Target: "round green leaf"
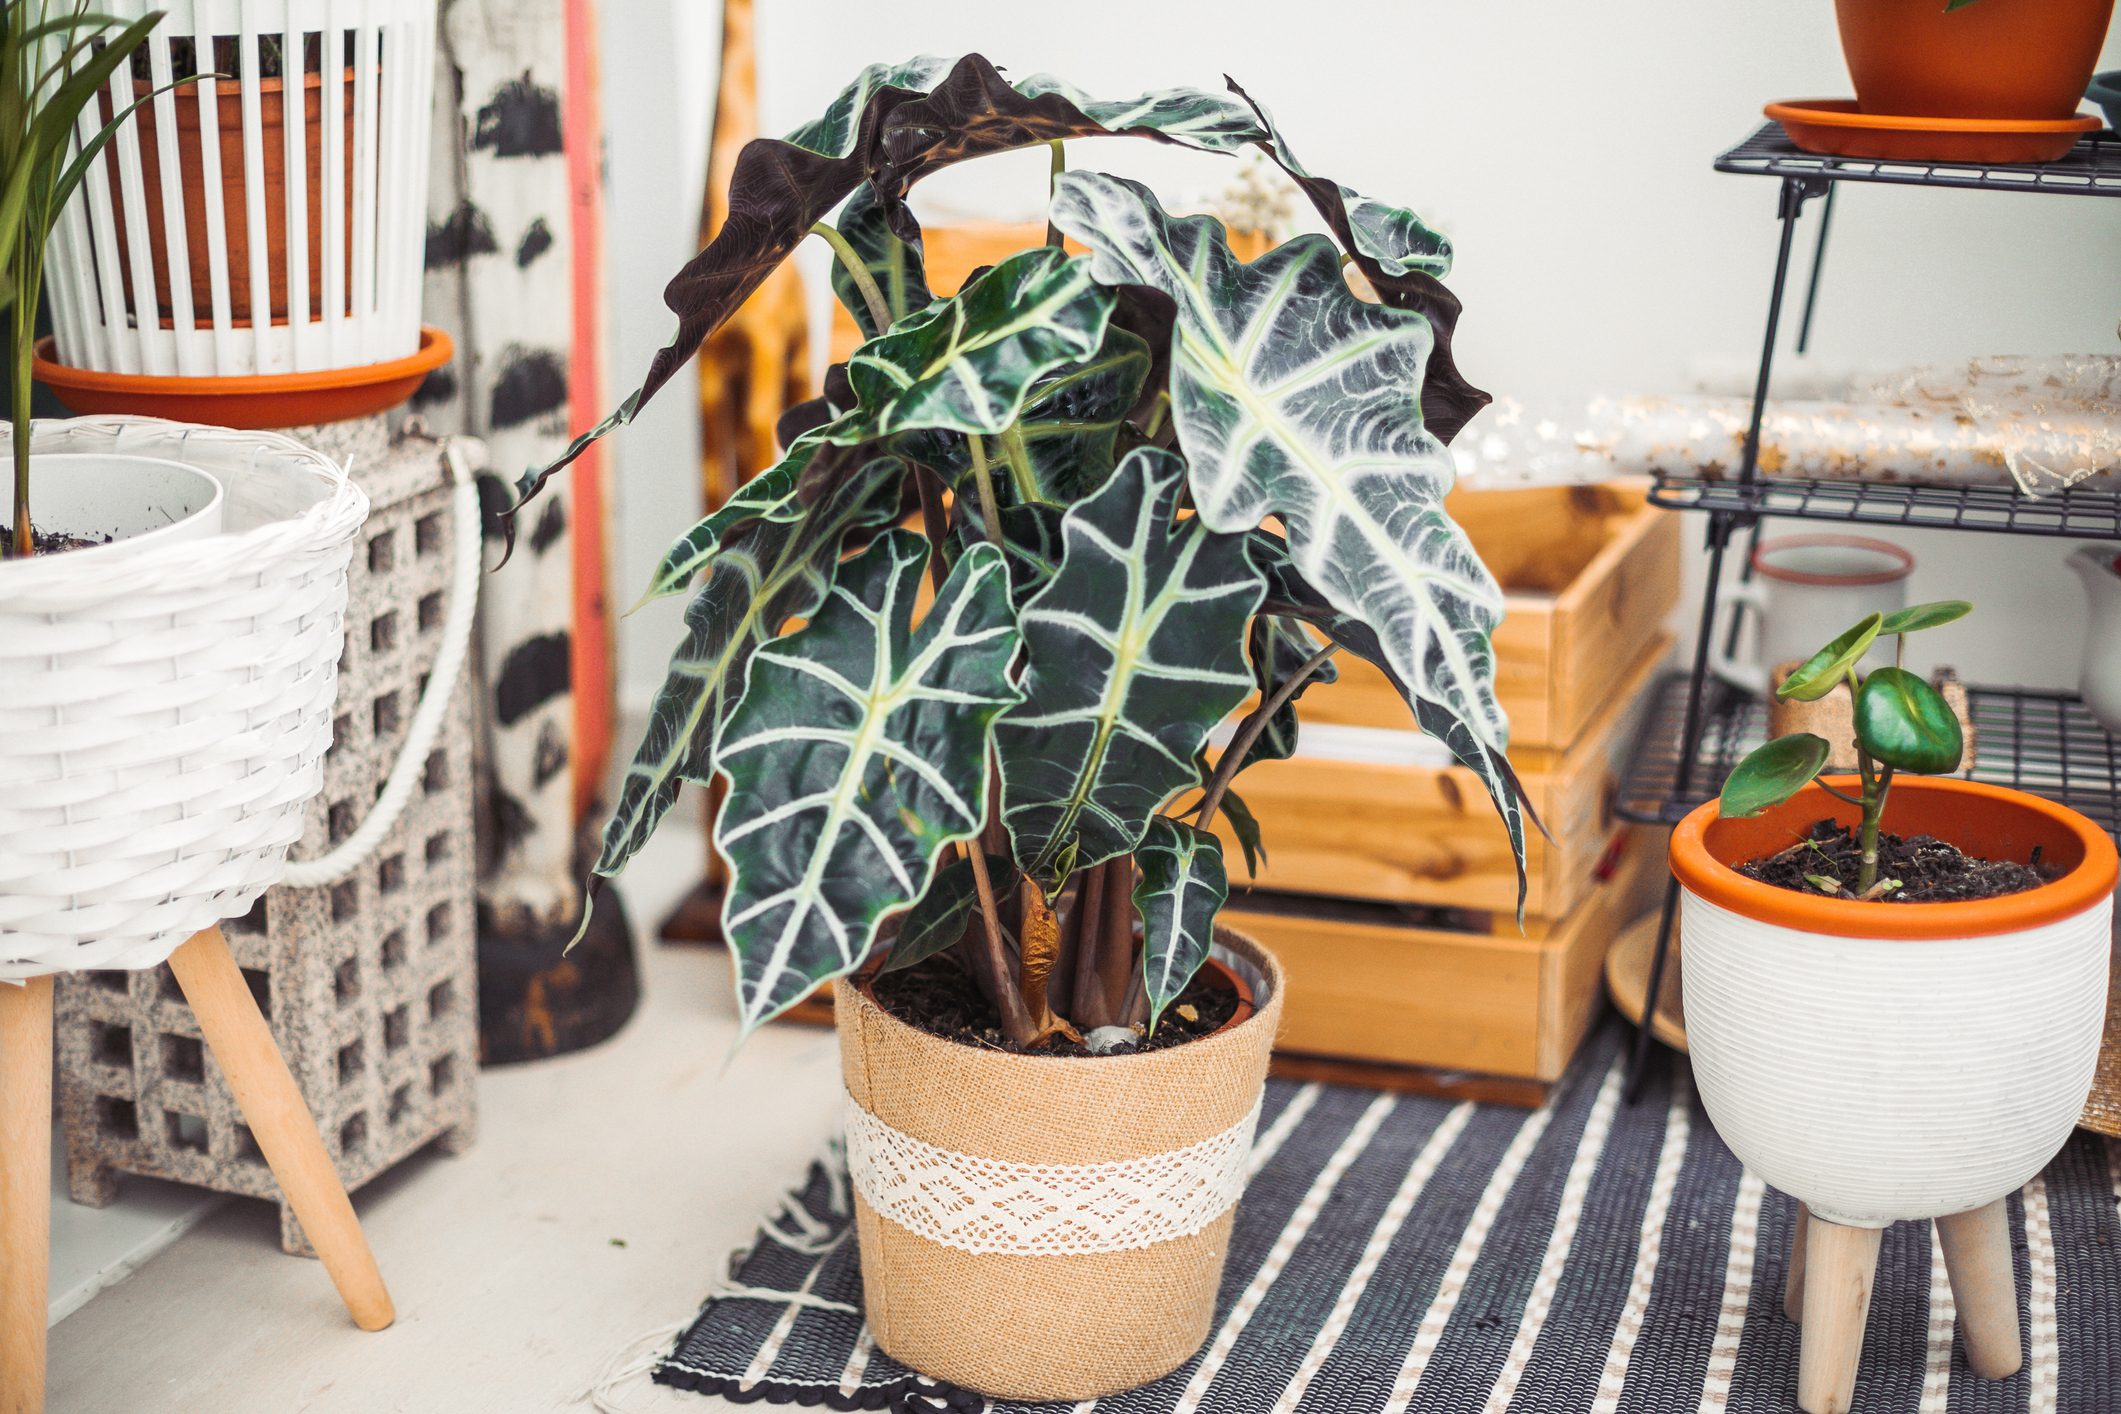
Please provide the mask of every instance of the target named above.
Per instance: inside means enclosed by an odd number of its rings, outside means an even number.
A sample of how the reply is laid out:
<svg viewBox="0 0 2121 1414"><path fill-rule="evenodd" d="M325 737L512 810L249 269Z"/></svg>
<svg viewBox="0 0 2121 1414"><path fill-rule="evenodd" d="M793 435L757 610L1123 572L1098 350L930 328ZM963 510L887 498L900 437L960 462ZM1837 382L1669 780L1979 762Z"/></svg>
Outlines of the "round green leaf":
<svg viewBox="0 0 2121 1414"><path fill-rule="evenodd" d="M1824 697L1840 682L1846 673L1868 650L1881 631L1882 614L1872 613L1809 658L1787 677L1776 691L1777 697L1785 700L1814 701Z"/></svg>
<svg viewBox="0 0 2121 1414"><path fill-rule="evenodd" d="M1942 774L1958 768L1964 751L1961 726L1943 696L1917 675L1897 667L1876 669L1863 683L1857 695L1855 721L1858 744L1871 756L1895 768L1922 774Z"/></svg>
<svg viewBox="0 0 2121 1414"><path fill-rule="evenodd" d="M1724 818L1751 818L1768 808L1783 803L1817 776L1828 762L1832 750L1826 740L1812 733L1795 733L1766 743L1749 754L1728 776L1720 796L1719 815Z"/></svg>
<svg viewBox="0 0 2121 1414"><path fill-rule="evenodd" d="M1971 612L1973 607L1968 601L1949 600L1932 602L1905 607L1885 616L1879 628L1879 637L1903 634L1939 626L1955 621Z"/></svg>

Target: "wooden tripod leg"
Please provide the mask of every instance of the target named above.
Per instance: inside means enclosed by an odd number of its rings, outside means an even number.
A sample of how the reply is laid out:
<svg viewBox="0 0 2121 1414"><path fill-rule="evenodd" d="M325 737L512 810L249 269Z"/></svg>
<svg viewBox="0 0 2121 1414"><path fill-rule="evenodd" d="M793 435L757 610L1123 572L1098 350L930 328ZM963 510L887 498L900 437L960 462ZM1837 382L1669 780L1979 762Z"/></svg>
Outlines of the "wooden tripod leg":
<svg viewBox="0 0 2121 1414"><path fill-rule="evenodd" d="M2016 1374L2023 1364L2012 1250L2005 1201L2000 1199L1982 1208L1935 1220L1970 1366L1985 1379L2004 1379Z"/></svg>
<svg viewBox="0 0 2121 1414"><path fill-rule="evenodd" d="M170 957L171 968L266 1160L356 1324L364 1330L382 1330L394 1321L394 1308L351 1205L305 1101L218 927L195 934Z"/></svg>
<svg viewBox="0 0 2121 1414"><path fill-rule="evenodd" d="M0 1414L38 1414L44 1408L50 1229L50 1155L53 979L46 975L17 986L0 982Z"/></svg>
<svg viewBox="0 0 2121 1414"><path fill-rule="evenodd" d="M1810 1214L1807 1225L1798 1403L1807 1414L1849 1414L1883 1229L1847 1227Z"/></svg>
<svg viewBox="0 0 2121 1414"><path fill-rule="evenodd" d="M1803 1321L1803 1310L1807 1246L1810 1218L1808 1209L1803 1204L1797 1204L1786 1276L1784 1304L1787 1317L1793 1321Z"/></svg>

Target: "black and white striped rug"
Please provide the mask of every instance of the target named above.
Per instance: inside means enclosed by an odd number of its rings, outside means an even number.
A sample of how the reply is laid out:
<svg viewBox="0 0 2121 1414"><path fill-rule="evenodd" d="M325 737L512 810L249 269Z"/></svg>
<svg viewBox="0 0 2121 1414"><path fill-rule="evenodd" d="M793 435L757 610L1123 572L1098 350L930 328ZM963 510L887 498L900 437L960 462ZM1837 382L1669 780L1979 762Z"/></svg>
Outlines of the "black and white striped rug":
<svg viewBox="0 0 2121 1414"><path fill-rule="evenodd" d="M1624 1033L1616 1023L1596 1033L1546 1107L1532 1111L1279 1081L1269 1083L1250 1184L1239 1214L1213 1336L1192 1362L1157 1384L1075 1408L1078 1414L1366 1414L1761 1411L1793 1410L1799 1329L1782 1314L1781 1294L1794 1205L1745 1172L1712 1130L1680 1067L1669 1067L1633 1108L1620 1102ZM2121 1414L2121 1146L2082 1131L2010 1205L2028 1364L2015 1379L1991 1384L1972 1375L1953 1338L1953 1306L1929 1225L1897 1224L1885 1239L1855 1399L1863 1414ZM926 1383L872 1346L859 1311L860 1281L843 1174L818 1164L654 1371L657 1382L744 1400L765 1399L849 1409L981 1409L981 1399ZM1069 1406L1005 1404L998 1414Z"/></svg>

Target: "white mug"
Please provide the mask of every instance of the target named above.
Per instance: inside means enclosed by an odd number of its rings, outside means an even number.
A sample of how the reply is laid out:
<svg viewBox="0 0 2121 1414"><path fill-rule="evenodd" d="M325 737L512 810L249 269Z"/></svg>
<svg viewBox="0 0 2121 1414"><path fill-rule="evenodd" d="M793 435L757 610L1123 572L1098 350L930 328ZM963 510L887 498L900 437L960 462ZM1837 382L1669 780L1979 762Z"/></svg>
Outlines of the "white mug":
<svg viewBox="0 0 2121 1414"><path fill-rule="evenodd" d="M1725 652L1720 640L1711 655L1712 672L1742 690L1764 696L1770 691L1770 675L1779 664L1804 660L1873 611L1887 613L1905 606L1914 559L1905 549L1881 540L1838 534L1807 534L1760 541L1752 556L1753 579L1724 591L1741 621L1750 614L1756 622L1755 651L1744 660ZM1879 648L1866 655L1858 672L1890 662L1890 648Z"/></svg>

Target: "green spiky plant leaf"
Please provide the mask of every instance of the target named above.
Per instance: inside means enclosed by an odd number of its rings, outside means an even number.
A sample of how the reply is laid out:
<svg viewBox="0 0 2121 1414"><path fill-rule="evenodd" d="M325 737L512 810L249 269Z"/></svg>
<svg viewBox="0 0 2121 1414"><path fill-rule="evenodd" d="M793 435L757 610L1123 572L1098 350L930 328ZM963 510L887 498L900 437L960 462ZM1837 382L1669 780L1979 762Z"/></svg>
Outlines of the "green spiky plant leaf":
<svg viewBox="0 0 2121 1414"><path fill-rule="evenodd" d="M1143 922L1142 961L1144 986L1149 1000L1149 1023L1151 1031L1167 1007L1177 999L1210 953L1216 916L1226 900L1228 889L1220 841L1212 834L1164 816L1156 816L1135 852L1142 873L1132 895Z"/></svg>
<svg viewBox="0 0 2121 1414"><path fill-rule="evenodd" d="M884 917L926 893L941 849L977 834L986 816L988 783L984 760L996 717L1019 698L1004 671L1018 644L1001 553L978 545L961 557L917 630L910 620L929 551L916 535L894 529L838 569L829 598L805 628L754 654L748 688L722 734L718 763L730 782L715 838L732 866L722 925L736 964L740 1009L746 1028L757 1026L865 959Z"/></svg>
<svg viewBox="0 0 2121 1414"><path fill-rule="evenodd" d="M1021 614L1026 656L1023 703L1003 717L997 736L1004 787L1002 815L1023 869L1044 881L1065 849L1075 846L1078 869L1133 851L1158 809L1197 782L1194 761L1214 725L1244 697L1252 684L1241 651L1243 628L1265 588L1239 537L1215 535L1200 519L1174 523L1185 465L1170 453L1144 447L1130 454L1099 491L1070 510L1062 525L1065 548L1059 570Z"/></svg>

